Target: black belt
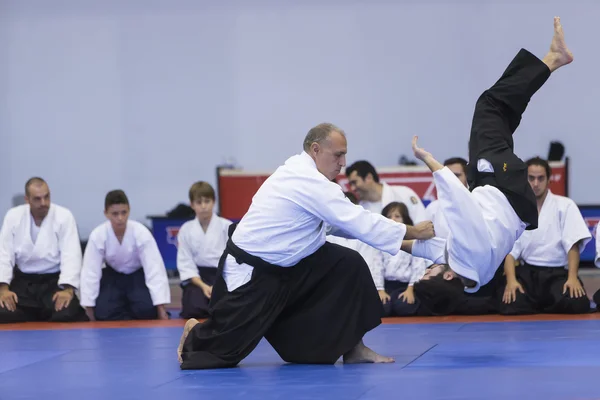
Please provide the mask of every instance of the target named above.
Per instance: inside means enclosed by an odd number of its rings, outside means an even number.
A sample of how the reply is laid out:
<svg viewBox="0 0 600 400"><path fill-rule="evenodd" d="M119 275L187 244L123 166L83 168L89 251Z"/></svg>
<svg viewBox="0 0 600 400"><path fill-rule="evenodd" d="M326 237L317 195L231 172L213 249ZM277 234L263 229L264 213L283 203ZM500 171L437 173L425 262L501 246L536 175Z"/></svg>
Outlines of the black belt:
<svg viewBox="0 0 600 400"><path fill-rule="evenodd" d="M272 264L241 249L230 239L229 239L225 248L225 253L233 256L238 264L247 264L261 271L289 278L291 273L297 269L293 267L282 267L278 265Z"/></svg>
<svg viewBox="0 0 600 400"><path fill-rule="evenodd" d="M50 273L26 273L22 271L16 266L13 270L14 277L26 278L31 281L39 282L46 281L50 279L58 279L60 275L60 272Z"/></svg>

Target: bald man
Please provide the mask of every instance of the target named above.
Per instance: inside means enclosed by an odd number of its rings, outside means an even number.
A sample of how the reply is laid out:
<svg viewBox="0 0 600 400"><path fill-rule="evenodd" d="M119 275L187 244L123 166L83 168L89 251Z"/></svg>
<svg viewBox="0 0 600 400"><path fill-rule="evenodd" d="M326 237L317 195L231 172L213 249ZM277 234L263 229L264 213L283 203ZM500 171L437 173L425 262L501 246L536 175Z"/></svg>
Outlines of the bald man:
<svg viewBox="0 0 600 400"><path fill-rule="evenodd" d="M253 198L249 209L237 226L232 225L231 234L218 268L217 278L212 290L209 319L202 324L192 318L186 323L178 351L181 369L200 369L233 367L245 358L264 336L285 362L307 364L333 364L342 356L345 363L390 363L393 359L377 354L363 343L363 335L380 324L383 307L366 261L355 250L326 241L326 233L357 239L382 251L397 254L404 238L430 238L434 236L433 225L428 221L415 226L406 226L352 203L344 194L340 186L332 181L345 165L347 146L344 131L334 125L325 123L312 128L305 137L302 152L290 158L265 181Z"/></svg>
<svg viewBox="0 0 600 400"><path fill-rule="evenodd" d="M25 204L10 209L5 216L0 233L0 322L52 321L57 322L86 321L87 317L75 294L79 284L82 265L82 252L75 220L71 212L64 207L51 203L49 186L42 178L34 177L27 181L25 188Z"/></svg>

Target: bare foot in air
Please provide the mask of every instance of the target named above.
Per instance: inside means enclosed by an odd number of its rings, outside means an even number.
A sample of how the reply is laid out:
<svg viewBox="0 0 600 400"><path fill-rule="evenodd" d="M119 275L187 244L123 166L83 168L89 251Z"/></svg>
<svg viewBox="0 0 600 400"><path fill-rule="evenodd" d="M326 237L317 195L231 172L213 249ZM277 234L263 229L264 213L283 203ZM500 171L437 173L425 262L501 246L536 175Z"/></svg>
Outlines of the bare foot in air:
<svg viewBox="0 0 600 400"><path fill-rule="evenodd" d="M553 72L557 69L572 62L573 60L573 55L566 45L562 26L560 22L560 17L554 17L554 34L549 51L542 61L548 66L551 72Z"/></svg>
<svg viewBox="0 0 600 400"><path fill-rule="evenodd" d="M194 326L200 322L193 318L190 318L186 323L184 327L184 328L177 351L178 359L178 360L181 365L183 361L181 356L183 348L184 343L189 333Z"/></svg>
<svg viewBox="0 0 600 400"><path fill-rule="evenodd" d="M372 350L364 345L362 339L354 348L343 356L343 362L346 364L369 363L393 363L395 359L383 356L376 353Z"/></svg>

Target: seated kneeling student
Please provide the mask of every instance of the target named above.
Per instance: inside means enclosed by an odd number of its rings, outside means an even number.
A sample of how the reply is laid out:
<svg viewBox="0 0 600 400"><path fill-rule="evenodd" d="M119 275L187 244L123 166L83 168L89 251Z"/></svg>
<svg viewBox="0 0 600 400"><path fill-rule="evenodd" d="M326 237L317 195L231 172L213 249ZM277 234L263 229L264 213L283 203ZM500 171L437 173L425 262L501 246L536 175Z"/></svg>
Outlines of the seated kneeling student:
<svg viewBox="0 0 600 400"><path fill-rule="evenodd" d="M206 318L209 314L209 307L212 290L216 277L218 264L228 241L228 231L232 222L214 214L215 192L211 185L201 181L193 184L189 191L190 204L196 214L196 218L183 224L178 233L177 267L179 272L183 290L182 297L182 309L180 316L184 318Z"/></svg>
<svg viewBox="0 0 600 400"><path fill-rule="evenodd" d="M572 199L552 193L549 186L552 172L548 161L535 156L526 162L528 180L535 195L539 212L538 229L524 232L514 244L504 263L505 287L500 308L500 314L529 314L540 313L563 314L578 314L590 312L590 302L579 274L580 255L592 237L579 208Z"/></svg>
<svg viewBox="0 0 600 400"><path fill-rule="evenodd" d="M105 200L105 215L108 220L94 229L90 235L84 254L81 278L81 303L86 309L88 316L93 320L169 319L168 314L165 309L165 305L170 303L170 289L165 266L156 242L149 229L141 223L128 219L130 211L128 198L122 190L114 190L107 194Z"/></svg>

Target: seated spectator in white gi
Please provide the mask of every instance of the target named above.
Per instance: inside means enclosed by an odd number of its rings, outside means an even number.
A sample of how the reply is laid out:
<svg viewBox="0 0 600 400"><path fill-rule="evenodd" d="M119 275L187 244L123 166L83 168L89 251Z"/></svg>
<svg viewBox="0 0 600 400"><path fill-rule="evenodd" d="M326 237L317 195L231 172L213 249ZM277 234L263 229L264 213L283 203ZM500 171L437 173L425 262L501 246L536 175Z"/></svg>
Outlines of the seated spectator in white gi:
<svg viewBox="0 0 600 400"><path fill-rule="evenodd" d="M228 238L228 229L232 222L219 216L214 213L215 197L215 192L211 185L206 182L200 181L193 184L189 191L190 204L196 214L196 218L183 224L178 233L178 241L177 264L183 290L181 318L206 318L209 314L209 307L212 289L216 279L218 263L225 249Z"/></svg>
<svg viewBox="0 0 600 400"><path fill-rule="evenodd" d="M420 198L410 187L397 185L391 186L384 182L380 182L379 176L372 164L367 161L358 161L346 168L345 172L348 179L351 190L357 193L360 201L360 205L372 212L380 214L384 206L394 201L406 204L409 210L409 214L414 223L418 223L426 220L425 208Z"/></svg>
<svg viewBox="0 0 600 400"><path fill-rule="evenodd" d="M0 322L52 321L59 322L86 321L87 317L74 292L79 286L82 260L81 247L75 220L71 212L64 207L51 203L49 186L42 178L34 177L27 181L25 188L25 204L10 209L6 214L0 233Z"/></svg>
<svg viewBox="0 0 600 400"><path fill-rule="evenodd" d="M434 200L425 208L426 215L426 219L432 221L434 225L437 237L447 238L449 234L448 224L442 212L439 211L440 205L440 200ZM464 186L468 188L467 177L467 162L465 159L458 157L453 157L444 161L443 165L447 167L451 172L455 174Z"/></svg>
<svg viewBox="0 0 600 400"><path fill-rule="evenodd" d="M149 229L141 223L129 219L130 207L128 198L122 190L109 191L105 198L105 215L108 220L94 229L90 235L85 249L81 279L81 304L86 307L87 316L92 320L118 320L169 319L165 306L170 303L170 289L165 266L156 242Z"/></svg>
<svg viewBox="0 0 600 400"><path fill-rule="evenodd" d="M580 254L591 239L591 235L578 207L573 200L552 193L549 188L551 169L547 161L537 157L527 160L528 170L528 179L535 194L539 211L538 229L525 232L516 242L511 252L506 258L504 265L506 281L500 312L504 314L562 313L571 314L586 313L590 311L590 304L578 274L580 259ZM520 265L515 265L518 260Z"/></svg>
<svg viewBox="0 0 600 400"><path fill-rule="evenodd" d="M414 289L414 283L418 281L424 274L426 269L431 262L422 258L416 257L403 251L399 251L395 256L381 251L383 273L376 274L374 275L380 279L375 281L384 305L385 316L409 316L416 315L420 302L415 296ZM396 202L392 202L384 207L381 214L397 222L412 226L413 222L408 213L408 208L404 203Z"/></svg>

